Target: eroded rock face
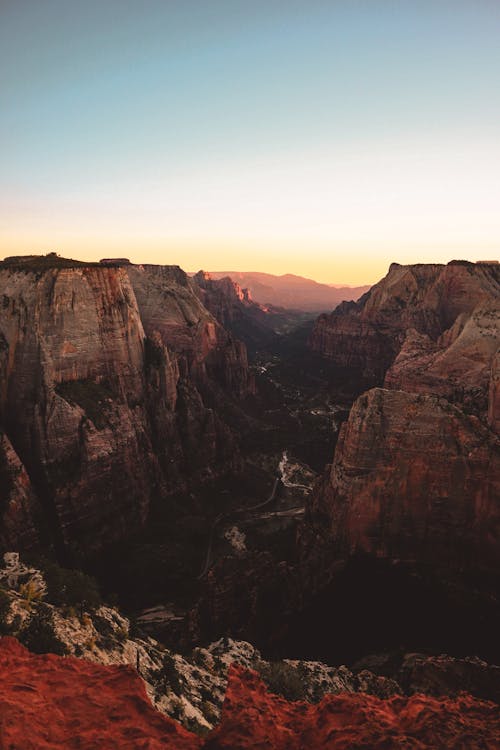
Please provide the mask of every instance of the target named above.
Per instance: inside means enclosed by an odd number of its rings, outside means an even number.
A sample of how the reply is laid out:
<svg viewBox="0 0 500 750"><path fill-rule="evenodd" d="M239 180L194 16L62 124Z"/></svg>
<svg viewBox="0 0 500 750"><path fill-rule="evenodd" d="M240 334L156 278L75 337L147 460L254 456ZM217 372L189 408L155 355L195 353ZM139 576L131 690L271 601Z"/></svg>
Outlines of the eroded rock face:
<svg viewBox="0 0 500 750"><path fill-rule="evenodd" d="M233 666L230 675L221 724L207 740L205 747L214 750L242 750L246 748L266 747L275 750L298 750L305 747L344 750L355 747L368 747L372 750L388 750L400 748L456 748L466 742L468 748L494 748L500 740L500 722L497 706L491 703L478 701L465 694L455 699L437 699L419 695L410 698L396 697L385 700L366 695L350 695L326 696L319 704L314 706L298 702L290 703L279 697L267 692L262 682L255 673Z"/></svg>
<svg viewBox="0 0 500 750"><path fill-rule="evenodd" d="M500 343L500 271L497 265L453 262L445 266L391 266L389 274L360 301L319 320L313 346L340 365L352 366L367 380L383 382L384 388L374 388L358 398L341 430L332 464L309 503L313 514L326 519L337 557L345 558L359 552L383 558L452 568L456 571L497 568L499 560L500 462L498 431L498 351Z"/></svg>
<svg viewBox="0 0 500 750"><path fill-rule="evenodd" d="M374 389L357 399L341 432L333 463L313 501L313 510L326 518L339 556L362 552L388 558L448 565L456 568L482 566L493 569L498 566L500 551L498 546L500 511L500 440L474 416L468 416L442 398L381 389Z"/></svg>
<svg viewBox="0 0 500 750"><path fill-rule="evenodd" d="M7 436L0 429L0 494L1 498L0 507L0 547L7 549L17 546L22 549L36 546L38 539L38 533L35 523L36 517L40 515L41 509L27 473Z"/></svg>
<svg viewBox="0 0 500 750"><path fill-rule="evenodd" d="M465 411L483 418L496 428L498 417L498 398L495 391L496 385L495 363L500 342L500 297L497 303L475 309L471 315L460 314L453 325L435 343L431 338L412 329L408 331L400 352L386 374L385 387L413 392L438 394L461 406Z"/></svg>
<svg viewBox="0 0 500 750"><path fill-rule="evenodd" d="M13 638L4 637L0 641L0 670L1 674L0 703L2 742L3 747L39 750L46 748L78 748L91 750L100 747L134 750L145 746L154 750L192 750L201 747L201 741L176 722L156 711L147 697L143 682L131 667L101 666L71 657L62 658L51 654L33 655Z"/></svg>
<svg viewBox="0 0 500 750"><path fill-rule="evenodd" d="M274 327L280 327L286 315L286 311L257 303L252 298L250 291L228 277L216 279L204 271L200 271L192 277L198 288L200 297L206 307L223 326L245 342L250 352L260 349L273 347L276 342L277 336Z"/></svg>
<svg viewBox="0 0 500 750"><path fill-rule="evenodd" d="M0 639L0 700L2 740L6 748L89 750L99 747L135 750L140 748L186 750L205 747L214 750L263 747L287 750L318 747L334 750L365 746L372 748L456 748L466 742L468 748L496 748L500 739L500 722L497 705L463 694L456 698L434 698L418 695L410 698L394 697L385 700L364 694L326 695L318 705L289 701L268 692L256 673L241 667L231 666L221 723L205 740L182 728L180 724L156 711L149 702L141 679L131 666L104 666L71 657L32 654L11 637Z"/></svg>
<svg viewBox="0 0 500 750"><path fill-rule="evenodd" d="M10 479L1 487L8 547L31 546L31 528L38 526L31 509L35 495L58 545L77 542L85 552L123 536L145 520L152 496L160 496L229 469L235 462L235 439L209 403L211 397L239 399L252 390L244 345L232 339L202 305L185 274L178 267L95 266L48 259L39 267L24 263L0 268L0 421L6 436L2 443L3 464Z"/></svg>
<svg viewBox="0 0 500 750"><path fill-rule="evenodd" d="M494 264L474 264L463 261L440 265L423 265L403 266L392 264L387 275L356 303L343 303L332 314L319 316L311 336L311 348L340 368L350 370L353 379L359 379L368 385L381 385L386 372L402 349L408 331L412 331L406 347L389 378L389 383L414 384L418 378L421 389L423 378L439 388L452 389L457 378L460 386L482 388L482 397L487 389L492 358L499 345L500 267ZM451 363L450 383L446 385L441 381ZM467 372L473 385L461 382Z"/></svg>

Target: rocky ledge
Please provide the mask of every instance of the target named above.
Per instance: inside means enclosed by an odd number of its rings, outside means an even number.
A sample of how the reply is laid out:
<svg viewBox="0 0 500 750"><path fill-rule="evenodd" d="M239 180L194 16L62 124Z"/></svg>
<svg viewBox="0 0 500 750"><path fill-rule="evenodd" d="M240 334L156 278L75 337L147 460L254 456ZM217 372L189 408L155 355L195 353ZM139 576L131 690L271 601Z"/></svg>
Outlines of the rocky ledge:
<svg viewBox="0 0 500 750"><path fill-rule="evenodd" d="M0 705L2 744L14 750L72 749L89 750L100 747L134 750L147 747L151 750L194 750L199 747L214 750L240 750L263 747L279 750L297 750L304 747L344 750L354 746L382 750L410 747L420 750L439 747L494 750L500 741L500 719L497 705L463 694L456 698L434 698L418 695L410 698L394 697L385 700L363 694L327 696L317 705L289 701L268 692L257 673L238 667L231 667L220 726L204 738L191 733L175 721L157 712L148 700L142 681L132 668L112 666L105 667L71 657L32 654L14 639L5 637L0 640Z"/></svg>

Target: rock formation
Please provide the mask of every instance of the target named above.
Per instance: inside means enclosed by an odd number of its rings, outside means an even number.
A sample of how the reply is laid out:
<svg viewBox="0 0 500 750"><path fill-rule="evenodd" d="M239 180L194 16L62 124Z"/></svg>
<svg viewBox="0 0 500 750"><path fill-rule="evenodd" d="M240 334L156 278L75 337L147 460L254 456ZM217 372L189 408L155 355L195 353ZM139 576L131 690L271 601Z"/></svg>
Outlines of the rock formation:
<svg viewBox="0 0 500 750"><path fill-rule="evenodd" d="M216 279L204 271L200 271L192 277L199 289L200 298L205 306L221 324L225 328L231 331L240 339L244 341L250 353L260 350L273 350L276 346L279 333L285 332L302 321L305 316L299 313L270 305L264 305L254 301L249 289L241 287L238 283L227 277Z"/></svg>
<svg viewBox="0 0 500 750"><path fill-rule="evenodd" d="M292 703L267 692L263 683L256 674L234 667L231 673L220 726L207 738L205 748L212 750L242 750L246 748L266 747L275 750L298 750L305 747L329 750L347 750L354 747L365 747L374 750L393 750L404 747L420 749L429 748L494 748L500 740L500 721L497 708L494 704L477 701L464 694L456 699L436 699L419 695L409 698L396 697L385 700L365 695L351 695L327 696L317 705L313 706L298 702Z"/></svg>
<svg viewBox="0 0 500 750"><path fill-rule="evenodd" d="M356 300L370 288L368 286L354 287L343 287L339 285L330 285L292 274L275 275L266 273L252 272L228 271L224 272L211 272L210 276L216 280L229 277L243 287L248 288L254 300L265 306L271 305L283 308L311 312L318 314L325 311L330 311L343 301L348 300Z"/></svg>
<svg viewBox="0 0 500 750"><path fill-rule="evenodd" d="M84 552L123 536L146 518L152 496L161 496L234 466L236 442L210 401L238 400L253 390L244 345L229 335L202 305L186 275L177 267L83 264L48 255L42 259L12 260L0 266L0 425L3 430L0 469L8 479L1 484L3 525L6 546L31 547L35 530L41 528L33 506L43 508L44 530L49 530L60 547L76 543Z"/></svg>
<svg viewBox="0 0 500 750"><path fill-rule="evenodd" d="M460 409L435 396L380 389L373 389L358 398L341 430L333 464L313 502L314 511L327 518L331 535L340 556L362 551L381 557L452 565L457 568L480 566L495 569L500 561L498 541L500 530L500 440L474 416L465 415Z"/></svg>
<svg viewBox="0 0 500 750"><path fill-rule="evenodd" d="M131 667L101 666L72 657L62 658L52 654L36 655L30 653L14 639L5 637L0 640L0 670L2 678L0 692L0 726L2 747L20 750L38 750L59 748L89 750L99 747L134 750L145 746L154 750L193 750L201 746L201 741L176 722L155 711L148 698L142 680Z"/></svg>
<svg viewBox="0 0 500 750"><path fill-rule="evenodd" d="M479 394L482 401L486 400L493 356L500 346L500 267L495 264L478 264L456 261L445 265L423 265L403 266L392 264L387 275L356 303L343 303L329 315L319 316L311 336L311 347L337 367L348 371L352 380L358 379L367 386L381 385L388 369L400 353L388 378L388 384L410 390L415 387L453 395L468 402Z"/></svg>
<svg viewBox="0 0 500 750"><path fill-rule="evenodd" d="M214 750L266 747L278 750L293 750L305 747L339 750L355 746L390 750L406 746L416 748L479 748L493 750L500 740L500 722L497 705L463 694L456 698L435 698L418 695L410 698L394 697L385 700L364 694L327 696L317 705L288 701L268 692L256 673L237 666L231 667L221 723L205 740L188 731L175 721L157 712L149 702L141 679L132 667L102 666L74 658L32 654L12 638L5 637L0 640L0 726L3 746L21 750L66 749L92 750L97 747L137 750L141 748L183 750L202 748Z"/></svg>
<svg viewBox="0 0 500 750"><path fill-rule="evenodd" d="M449 564L456 568L475 566L495 569L500 558L498 543L500 511L500 442L498 438L498 352L500 344L500 273L498 265L453 262L445 266L391 266L389 274L356 305L346 306L319 320L312 341L312 346L341 365L357 367L363 376L381 380L385 374L384 389L377 388L359 397L341 431L332 466L312 500L311 509L328 519L331 535L341 555L361 551L387 558Z"/></svg>

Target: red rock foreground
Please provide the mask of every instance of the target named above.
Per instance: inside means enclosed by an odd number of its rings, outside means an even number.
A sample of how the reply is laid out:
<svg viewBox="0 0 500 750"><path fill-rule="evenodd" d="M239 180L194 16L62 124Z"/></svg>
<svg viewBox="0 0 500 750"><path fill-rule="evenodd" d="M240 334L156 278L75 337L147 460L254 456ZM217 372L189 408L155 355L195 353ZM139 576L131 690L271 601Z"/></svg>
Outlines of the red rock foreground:
<svg viewBox="0 0 500 750"><path fill-rule="evenodd" d="M382 750L438 748L497 750L500 746L500 712L495 704L477 700L465 694L456 699L439 699L417 695L410 698L397 697L386 700L363 694L347 694L325 697L320 704L291 703L268 692L257 674L239 667L232 667L220 726L203 741L154 709L149 702L142 681L131 668L98 665L74 658L32 654L11 637L0 640L0 749L5 750L94 750L99 747L105 750L157 750L161 749L204 750L304 750L311 748L330 750Z"/></svg>

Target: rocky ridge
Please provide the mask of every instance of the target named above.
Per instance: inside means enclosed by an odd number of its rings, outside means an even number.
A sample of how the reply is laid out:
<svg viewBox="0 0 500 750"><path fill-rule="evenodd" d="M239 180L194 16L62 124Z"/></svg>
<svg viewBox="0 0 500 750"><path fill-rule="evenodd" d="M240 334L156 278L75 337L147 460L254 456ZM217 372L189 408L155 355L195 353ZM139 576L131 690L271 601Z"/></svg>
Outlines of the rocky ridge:
<svg viewBox="0 0 500 750"><path fill-rule="evenodd" d="M351 380L358 380L366 387L382 385L385 376L388 387L439 393L471 406L479 413L487 411L489 383L493 358L500 345L500 266L493 264L477 264L456 260L446 265L423 265L403 266L393 263L387 275L356 303L343 303L330 314L319 316L311 335L310 347L340 369L348 369Z"/></svg>
<svg viewBox="0 0 500 750"><path fill-rule="evenodd" d="M231 667L220 726L203 739L189 732L173 720L156 712L148 701L141 681L130 667L102 666L69 657L31 654L13 639L0 639L0 668L2 675L0 694L2 740L11 748L73 748L88 749L100 746L133 750L143 747L193 750L197 748L228 749L264 747L293 750L306 746L330 748L336 750L362 744L374 748L399 748L403 746L422 748L457 748L467 742L467 748L485 748L493 750L500 738L500 723L496 705L463 695L458 698L399 697L383 700L367 695L326 696L318 705L291 703L267 691L256 673L235 666Z"/></svg>
<svg viewBox="0 0 500 750"><path fill-rule="evenodd" d="M388 275L355 305L345 306L318 321L312 340L313 347L340 365L356 367L364 378L381 381L385 387L372 389L358 398L340 432L333 463L311 499L311 513L328 519L330 534L339 556L361 551L386 558L446 565L457 570L479 568L497 571L499 556L500 444L497 433L498 389L497 365L500 342L500 270L497 265L453 262L445 266L391 266Z"/></svg>
<svg viewBox="0 0 500 750"><path fill-rule="evenodd" d="M198 647L181 656L141 633L115 608L107 606L63 606L50 603L50 592L40 571L22 563L16 553L7 553L0 574L0 629L5 634L14 635L33 650L70 655L104 666L127 666L140 676L150 699L160 712L178 720L186 727L201 732L208 731L218 723L227 688L229 669L234 664L258 672L268 688L292 700L304 700L316 704L327 694L368 694L384 699L397 695L412 695L418 692L436 696L455 696L464 689L477 698L499 701L499 668L478 659L454 659L445 655L434 657L417 654L407 654L389 667L383 657L371 657L352 669L342 666L331 666L315 661L286 659L272 662L265 659L251 643L222 638L206 647Z"/></svg>

